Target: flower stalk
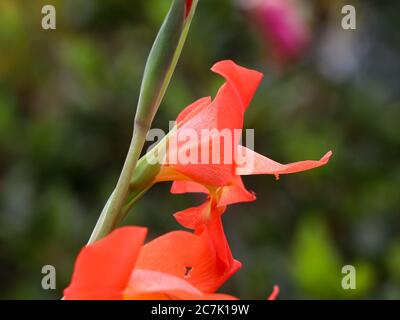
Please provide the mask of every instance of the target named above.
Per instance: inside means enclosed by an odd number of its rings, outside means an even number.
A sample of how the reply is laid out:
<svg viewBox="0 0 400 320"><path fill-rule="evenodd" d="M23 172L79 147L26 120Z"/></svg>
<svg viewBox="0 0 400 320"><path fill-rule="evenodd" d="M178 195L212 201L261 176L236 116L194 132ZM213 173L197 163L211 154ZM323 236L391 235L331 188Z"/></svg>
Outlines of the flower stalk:
<svg viewBox="0 0 400 320"><path fill-rule="evenodd" d="M185 0L174 0L168 13L158 33L147 60L142 81L135 118L132 138L127 156L117 183L100 216L90 238L89 243L93 242L100 239L108 234L115 229L127 213L125 207L128 197L130 206L152 185L144 186L140 184L140 189L132 189L131 182L149 130L155 115L160 105L171 79L186 39L188 32L198 1L189 2Z"/></svg>

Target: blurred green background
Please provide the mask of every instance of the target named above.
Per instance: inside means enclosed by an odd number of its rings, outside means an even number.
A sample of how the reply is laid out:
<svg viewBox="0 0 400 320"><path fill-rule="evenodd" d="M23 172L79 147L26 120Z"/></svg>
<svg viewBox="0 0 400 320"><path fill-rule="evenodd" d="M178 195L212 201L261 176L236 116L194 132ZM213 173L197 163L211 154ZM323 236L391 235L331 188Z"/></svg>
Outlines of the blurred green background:
<svg viewBox="0 0 400 320"><path fill-rule="evenodd" d="M283 177L277 182L272 176L245 177L247 188L256 191L257 201L230 207L223 219L234 256L243 263L243 268L220 290L247 299L263 299L270 293L273 284L280 284L280 299L312 298L333 299L373 298L386 299L400 298L400 98L400 26L398 1L346 1L357 7L357 30L343 30L340 26L340 1L305 1L300 4L312 36L310 45L295 62L284 63L276 56L261 27L250 13L233 0L201 0L186 45L169 89L153 126L165 130L182 108L197 98L215 93L222 80L208 70L216 61L229 58L240 64L262 71L265 77L246 115L246 128L255 128L255 147L257 151L281 162L318 158L330 149L335 153L328 166L312 171ZM0 0L0 298L58 299L69 282L75 257L88 238L100 212L115 184L129 144L135 107L145 60L155 36L170 3L166 0L70 0L58 1ZM150 230L149 239L179 227L171 214L200 202L194 195L169 195L170 183L156 185L138 204L125 223L147 226ZM44 31L41 27L41 9L44 4L55 4L57 11L57 30ZM357 272L357 290L341 289L341 267L347 264L355 265ZM57 289L45 291L41 287L41 268L49 263L57 269Z"/></svg>

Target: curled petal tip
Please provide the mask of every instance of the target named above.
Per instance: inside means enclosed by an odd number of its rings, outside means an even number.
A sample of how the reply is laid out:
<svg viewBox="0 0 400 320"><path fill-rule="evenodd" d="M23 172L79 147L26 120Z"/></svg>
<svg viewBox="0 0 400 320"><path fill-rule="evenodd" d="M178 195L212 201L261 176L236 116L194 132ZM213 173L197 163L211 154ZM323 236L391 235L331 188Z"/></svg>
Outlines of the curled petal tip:
<svg viewBox="0 0 400 320"><path fill-rule="evenodd" d="M225 60L221 60L215 63L214 64L210 69L210 70L214 72L218 70L221 66L229 65L233 66L231 65L236 65L236 63L232 60L227 59Z"/></svg>
<svg viewBox="0 0 400 320"><path fill-rule="evenodd" d="M332 151L328 151L321 159L320 161L324 163L324 164L328 163L328 162L333 154L333 152Z"/></svg>
<svg viewBox="0 0 400 320"><path fill-rule="evenodd" d="M225 78L227 83L230 88L231 93L237 96L241 103L241 108L242 113L246 110L252 99L263 77L263 74L255 70L244 67L237 64L231 60L222 60L213 65L211 69L213 72Z"/></svg>
<svg viewBox="0 0 400 320"><path fill-rule="evenodd" d="M222 60L217 62L212 66L210 70L214 72L223 76L227 74L229 75L233 71L237 71L242 76L251 76L255 78L258 82L263 78L263 73L259 72L259 71L247 68L243 66L239 65L234 61L230 59L225 59L227 60Z"/></svg>
<svg viewBox="0 0 400 320"><path fill-rule="evenodd" d="M274 285L273 290L273 291L268 298L268 300L276 300L280 290L278 285Z"/></svg>

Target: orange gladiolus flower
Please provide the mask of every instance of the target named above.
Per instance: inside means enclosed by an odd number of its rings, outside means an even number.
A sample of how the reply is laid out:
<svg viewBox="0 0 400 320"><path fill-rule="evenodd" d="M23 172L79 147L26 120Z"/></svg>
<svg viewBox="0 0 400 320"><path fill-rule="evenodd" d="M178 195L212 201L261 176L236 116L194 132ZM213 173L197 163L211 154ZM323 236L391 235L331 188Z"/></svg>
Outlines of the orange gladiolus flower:
<svg viewBox="0 0 400 320"><path fill-rule="evenodd" d="M123 227L116 230L106 237L83 248L77 259L71 283L64 291L65 299L236 299L230 295L218 294L213 293L239 269L241 264L235 260L228 266L218 263L215 250L207 233L196 235L182 231L171 232L143 245L147 232L147 228L135 227Z"/></svg>
<svg viewBox="0 0 400 320"><path fill-rule="evenodd" d="M206 186L226 186L232 183L236 175L263 174L271 174L278 175L308 170L326 164L332 152L328 152L320 161L303 161L284 165L276 162L240 145L240 135L243 125L244 114L263 76L259 72L239 66L232 61L226 60L215 63L211 70L225 78L226 82L222 85L213 101L208 97L201 98L184 109L178 116L176 121L178 125L176 132L171 133L166 157L160 172L157 177L157 181L191 180ZM188 133L197 135L194 144L190 141L181 141ZM193 154L190 161L183 163L181 155L189 152Z"/></svg>
<svg viewBox="0 0 400 320"><path fill-rule="evenodd" d="M226 83L222 85L213 101L209 96L198 100L182 111L177 118L178 129L170 137L166 158L156 181L179 180L192 180L204 185L221 186L229 184L235 174L237 151L240 139L240 135L243 125L244 114L262 78L262 74L256 71L237 66L233 61L220 61L210 69L226 79ZM196 160L188 163L182 163L182 155L188 151L197 153ZM180 139L187 134L194 134L197 138L194 145ZM227 132L227 137L219 135Z"/></svg>
<svg viewBox="0 0 400 320"><path fill-rule="evenodd" d="M300 172L323 166L328 162L332 152L328 152L319 161L309 160L285 164L281 164L240 145L240 135L235 134L235 130L241 130L243 126L243 120L244 114L262 78L262 73L239 66L232 61L227 60L216 63L211 69L225 78L226 82L222 85L213 101L208 97L200 99L183 110L177 118L177 130L171 134L171 142L168 146L167 156L156 179L158 181L174 181L171 193L203 192L209 195L207 201L198 207L192 208L176 213L175 217L181 225L194 230L196 234L203 233L204 229L208 229L218 251L218 255L224 263L229 264L231 259L221 222L221 216L225 211L227 205L240 202L255 201L255 195L246 189L241 179L241 175L272 174L278 179L279 175ZM195 140L195 146L177 138L185 130L190 130L202 138ZM195 163L180 163L179 155L189 152L195 152ZM225 131L228 135L219 135L211 134L212 130ZM204 136L204 129L210 130L208 135ZM219 148L214 148L214 142L218 143ZM200 160L204 158L209 161L204 163ZM170 155L177 155L174 160Z"/></svg>

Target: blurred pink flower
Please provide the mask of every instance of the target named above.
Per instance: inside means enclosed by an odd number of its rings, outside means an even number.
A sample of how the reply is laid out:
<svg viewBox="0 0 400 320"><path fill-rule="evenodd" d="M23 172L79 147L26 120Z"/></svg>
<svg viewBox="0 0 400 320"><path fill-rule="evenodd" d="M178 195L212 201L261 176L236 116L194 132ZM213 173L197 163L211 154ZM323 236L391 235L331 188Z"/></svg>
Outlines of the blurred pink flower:
<svg viewBox="0 0 400 320"><path fill-rule="evenodd" d="M253 1L253 5L249 7L256 21L261 27L267 41L271 47L272 53L279 62L283 63L298 59L304 52L310 40L311 35L304 18L302 12L301 2L297 0L259 0Z"/></svg>

